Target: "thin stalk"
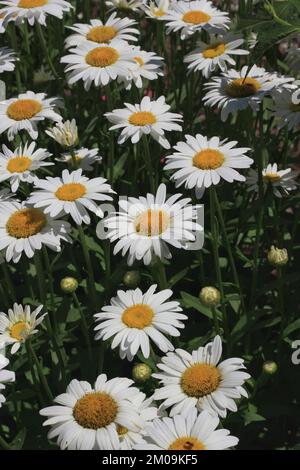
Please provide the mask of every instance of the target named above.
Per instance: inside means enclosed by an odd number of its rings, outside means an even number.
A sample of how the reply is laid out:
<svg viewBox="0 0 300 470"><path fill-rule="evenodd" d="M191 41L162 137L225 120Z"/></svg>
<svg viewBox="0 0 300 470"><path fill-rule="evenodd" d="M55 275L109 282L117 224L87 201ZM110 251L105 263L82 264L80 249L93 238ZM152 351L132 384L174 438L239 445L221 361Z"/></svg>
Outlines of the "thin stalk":
<svg viewBox="0 0 300 470"><path fill-rule="evenodd" d="M38 21L35 22L36 26L37 33L39 37L41 45L45 54L49 67L53 74L56 79L58 79L60 78L55 68L51 58L50 56L49 49L46 42L42 28Z"/></svg>
<svg viewBox="0 0 300 470"><path fill-rule="evenodd" d="M114 171L115 153L114 136L113 132L109 131L109 145L108 166L108 179L113 182L114 176ZM113 106L112 91L110 83L107 87L107 94L108 110L110 113L113 109Z"/></svg>
<svg viewBox="0 0 300 470"><path fill-rule="evenodd" d="M48 398L51 402L53 399L53 395L48 384L47 380L42 367L38 358L32 346L30 339L26 341L28 342L28 348L35 364L38 372L40 382L43 387Z"/></svg>
<svg viewBox="0 0 300 470"><path fill-rule="evenodd" d="M34 387L40 403L42 406L44 403L44 401L41 394L40 389L39 382L36 376L36 374L34 368L33 359L29 345L29 341L26 341L25 343L27 355L28 357L29 365L32 377Z"/></svg>
<svg viewBox="0 0 300 470"><path fill-rule="evenodd" d="M213 317L215 332L218 336L220 334L219 321L217 315L217 313L215 307L212 307L211 310Z"/></svg>
<svg viewBox="0 0 300 470"><path fill-rule="evenodd" d="M88 349L89 359L92 360L92 349L89 334L89 330L87 322L83 311L82 310L79 300L75 292L72 293L74 304L80 313L81 321L82 321L83 333L86 343Z"/></svg>
<svg viewBox="0 0 300 470"><path fill-rule="evenodd" d="M90 294L92 306L94 310L95 311L96 311L97 303L97 296L95 286L95 280L94 275L93 268L88 247L86 241L85 235L82 226L79 226L78 228L80 240L83 251L85 261L88 275L89 294Z"/></svg>
<svg viewBox="0 0 300 470"><path fill-rule="evenodd" d="M1 266L2 271L3 271L5 282L6 283L8 288L8 292L11 298L16 299L16 293L14 287L14 286L11 280L9 271L6 264L4 262Z"/></svg>
<svg viewBox="0 0 300 470"><path fill-rule="evenodd" d="M16 51L20 50L19 49L17 39L16 28L15 24L11 29L11 36L12 48ZM20 70L19 68L20 66L20 62L16 62L15 70L17 87L18 92L20 93L22 89L21 80Z"/></svg>
<svg viewBox="0 0 300 470"><path fill-rule="evenodd" d="M166 289L168 288L168 284L167 280L165 264L164 266L163 262L159 259L158 258L157 265L157 274L159 287L161 290Z"/></svg>
<svg viewBox="0 0 300 470"><path fill-rule="evenodd" d="M150 153L149 144L146 136L144 134L142 137L143 151L144 149L143 156L147 169L150 180L150 185L151 191L154 195L155 191L155 183L154 179L152 162Z"/></svg>
<svg viewBox="0 0 300 470"><path fill-rule="evenodd" d="M54 280L51 267L47 250L44 246L43 249L43 253L46 269L48 275L50 291L51 304L52 314L53 321L55 330L57 331L58 329L57 319L55 313L55 306L54 285Z"/></svg>

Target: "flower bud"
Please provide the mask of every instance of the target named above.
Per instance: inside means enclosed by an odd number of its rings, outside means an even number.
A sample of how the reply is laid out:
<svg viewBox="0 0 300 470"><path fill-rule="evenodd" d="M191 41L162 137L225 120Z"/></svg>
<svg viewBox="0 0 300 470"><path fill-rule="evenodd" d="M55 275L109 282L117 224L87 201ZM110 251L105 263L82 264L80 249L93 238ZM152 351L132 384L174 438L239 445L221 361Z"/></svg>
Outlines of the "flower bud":
<svg viewBox="0 0 300 470"><path fill-rule="evenodd" d="M207 286L202 288L199 295L200 299L203 303L205 305L209 307L213 307L217 306L220 302L221 298L220 293L218 289L212 286Z"/></svg>
<svg viewBox="0 0 300 470"><path fill-rule="evenodd" d="M151 376L152 372L151 367L144 363L139 363L135 365L132 370L132 376L135 382L146 382Z"/></svg>
<svg viewBox="0 0 300 470"><path fill-rule="evenodd" d="M76 291L78 287L78 282L75 278L71 277L66 277L62 279L60 285L63 292L68 293L72 293Z"/></svg>
<svg viewBox="0 0 300 470"><path fill-rule="evenodd" d="M59 122L52 129L46 130L46 133L56 141L62 146L67 148L74 147L78 142L78 131L75 119L71 121Z"/></svg>
<svg viewBox="0 0 300 470"><path fill-rule="evenodd" d="M141 280L141 277L139 272L137 271L127 271L124 276L123 279L123 281L126 287L131 288L136 288L139 284Z"/></svg>
<svg viewBox="0 0 300 470"><path fill-rule="evenodd" d="M277 363L273 361L266 361L263 365L263 372L268 375L273 375L277 372L278 368Z"/></svg>
<svg viewBox="0 0 300 470"><path fill-rule="evenodd" d="M285 248L281 249L274 247L276 246L271 246L271 247L267 255L268 260L271 265L276 266L282 266L288 263L288 253L286 249Z"/></svg>

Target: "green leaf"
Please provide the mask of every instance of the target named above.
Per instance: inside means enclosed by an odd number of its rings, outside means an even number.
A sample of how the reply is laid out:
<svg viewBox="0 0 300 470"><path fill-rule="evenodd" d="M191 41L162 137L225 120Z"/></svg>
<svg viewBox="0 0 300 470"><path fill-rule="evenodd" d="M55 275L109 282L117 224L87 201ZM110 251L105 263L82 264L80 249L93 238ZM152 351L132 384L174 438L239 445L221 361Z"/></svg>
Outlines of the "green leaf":
<svg viewBox="0 0 300 470"><path fill-rule="evenodd" d="M293 332L299 329L300 329L300 319L298 319L296 320L285 328L283 332L283 337L286 337Z"/></svg>
<svg viewBox="0 0 300 470"><path fill-rule="evenodd" d="M265 421L265 418L257 413L257 407L254 405L250 403L244 413L243 412L244 418L245 426L249 425L250 423L255 422Z"/></svg>
<svg viewBox="0 0 300 470"><path fill-rule="evenodd" d="M213 319L213 315L212 314L211 309L210 309L202 304L202 302L198 298L191 295L186 292L181 291L183 292L180 293L181 295L183 305L187 308L192 308L198 311L207 317L211 319ZM222 317L221 312L217 310L216 310L218 318L221 319Z"/></svg>
<svg viewBox="0 0 300 470"><path fill-rule="evenodd" d="M21 429L10 445L11 450L21 450L23 447L27 432L25 428Z"/></svg>

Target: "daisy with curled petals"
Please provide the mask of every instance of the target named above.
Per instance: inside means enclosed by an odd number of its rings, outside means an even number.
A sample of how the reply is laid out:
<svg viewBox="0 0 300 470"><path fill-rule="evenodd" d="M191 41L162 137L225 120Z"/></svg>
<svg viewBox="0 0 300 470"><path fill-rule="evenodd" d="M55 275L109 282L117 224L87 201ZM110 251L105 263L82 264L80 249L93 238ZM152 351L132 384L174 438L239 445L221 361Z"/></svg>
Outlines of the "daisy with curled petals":
<svg viewBox="0 0 300 470"><path fill-rule="evenodd" d="M9 383L16 381L15 380L15 373L4 368L9 364L9 360L1 354L0 353L0 409L2 405L2 404L6 401L4 396L1 392L5 389L6 385L4 384Z"/></svg>
<svg viewBox="0 0 300 470"><path fill-rule="evenodd" d="M160 76L164 76L162 69L163 61L162 57L157 56L154 52L143 51L138 47L133 48L135 64L135 67L131 70L126 78L121 78L120 81L124 83L125 89L130 90L133 82L137 88L142 88L143 84L143 79L146 79L150 81L157 79L159 75Z"/></svg>
<svg viewBox="0 0 300 470"><path fill-rule="evenodd" d="M181 39L183 40L195 33L203 29L211 33L219 33L225 29L227 29L230 21L228 13L221 11L214 7L210 1L204 0L184 1L180 0L173 3L167 14L162 19L167 22L167 33L181 31Z"/></svg>
<svg viewBox="0 0 300 470"><path fill-rule="evenodd" d="M222 352L222 344L220 336L216 336L212 342L195 350L190 355L186 350L178 349L173 352L168 353L157 366L162 372L153 374L153 377L157 378L163 386L159 389L155 389L154 400L163 400L163 406L167 408L171 407L170 416L181 414L187 415L190 409L206 410L225 418L228 410L234 412L238 410L234 399L239 399L243 396L248 397L247 393L242 386L246 380L250 378L249 374L240 370L245 368L243 359L231 358L219 363Z"/></svg>
<svg viewBox="0 0 300 470"><path fill-rule="evenodd" d="M112 13L106 22L104 23L100 20L92 18L89 24L77 24L67 27L76 33L69 36L65 42L67 48L76 46L83 41L88 41L92 42L95 48L95 44L110 44L113 39L128 41L137 41L135 35L139 35L138 29L131 27L136 24L136 21L128 18L119 18L116 13Z"/></svg>
<svg viewBox="0 0 300 470"><path fill-rule="evenodd" d="M275 111L274 113L276 117L280 127L287 125L289 130L298 130L300 123L300 89L297 85L291 84L286 84L286 85L273 90L272 95L275 105Z"/></svg>
<svg viewBox="0 0 300 470"><path fill-rule="evenodd" d="M106 6L108 6L110 10L118 9L122 10L126 10L135 12L142 11L145 0L106 0Z"/></svg>
<svg viewBox="0 0 300 470"><path fill-rule="evenodd" d="M13 71L15 68L16 55L14 51L11 49L7 47L1 47L0 50L0 74L7 71Z"/></svg>
<svg viewBox="0 0 300 470"><path fill-rule="evenodd" d="M276 163L273 164L269 164L262 172L262 176L263 182L265 186L271 185L273 192L275 196L280 198L285 195L286 196L292 191L296 189L298 185L295 180L298 174L290 168L283 170L278 170L278 167ZM247 190L253 192L258 193L259 189L258 180L258 172L252 169L251 169L247 178L246 183L248 186Z"/></svg>
<svg viewBox="0 0 300 470"><path fill-rule="evenodd" d="M69 2L62 0L1 0L1 4L5 6L5 12L4 25L13 20L18 25L22 24L26 20L32 26L36 22L44 26L46 25L46 17L49 15L62 19L64 12L68 12L73 7Z"/></svg>
<svg viewBox="0 0 300 470"><path fill-rule="evenodd" d="M168 259L172 258L168 245L169 244L177 248L188 249L189 243L195 241L197 232L204 230L196 221L198 207L190 205L190 198L180 199L181 194L176 194L168 198L166 195L166 186L162 183L158 189L156 195L149 194L145 197L129 197L127 201L120 199L119 202L120 212L111 214L104 222L108 230L107 237L111 242L117 241L114 250L114 255L121 251L123 257L128 253L128 264L132 265L135 260L143 260L145 265L149 265L153 257L156 256L162 260Z"/></svg>
<svg viewBox="0 0 300 470"><path fill-rule="evenodd" d="M65 70L68 77L68 83L71 85L82 79L84 83L84 87L88 92L93 82L96 87L107 85L111 81L119 77L126 77L135 64L133 57L132 47L126 42L114 38L109 45L105 43L97 44L86 41L80 43L77 47L70 49L69 54L61 58L61 63L67 64Z"/></svg>
<svg viewBox="0 0 300 470"><path fill-rule="evenodd" d="M223 72L227 72L227 63L234 67L236 63L232 56L237 55L246 55L250 52L239 48L244 43L244 39L230 34L224 35L226 36L218 35L211 36L209 44L199 41L197 44L197 48L185 56L184 62L188 64L188 71L200 71L205 78L207 78L214 72L219 69Z"/></svg>
<svg viewBox="0 0 300 470"><path fill-rule="evenodd" d="M184 451L217 450L222 450L234 447L238 444L239 439L230 435L230 431L226 429L217 429L219 422L219 418L205 410L198 414L196 409L190 409L186 416L179 414L171 418L167 417L156 419L151 423L147 425L145 431L144 442L135 446L135 450L166 450L175 451L179 450Z"/></svg>
<svg viewBox="0 0 300 470"><path fill-rule="evenodd" d="M24 342L28 339L28 337L37 333L38 332L37 328L42 322L47 314L47 313L40 315L41 310L43 309L43 305L41 305L32 312L29 305L24 306L14 303L13 308L8 310L8 315L0 311L0 344L3 343L7 346L12 346L11 350L11 354L16 353Z"/></svg>
<svg viewBox="0 0 300 470"><path fill-rule="evenodd" d="M157 19L158 20L162 20L168 12L171 3L170 0L155 0L151 1L151 0L146 3L144 7L146 15L151 18Z"/></svg>
<svg viewBox="0 0 300 470"><path fill-rule="evenodd" d="M68 235L70 228L70 224L62 220L55 220L51 218L38 209L33 208L26 203L22 204L16 201L7 201L0 204L0 250L5 251L6 262L12 261L16 263L19 261L23 252L29 258L33 258L35 250L41 250L42 246L44 245L57 252L61 251L61 241L65 241L70 242L71 240Z"/></svg>
<svg viewBox="0 0 300 470"><path fill-rule="evenodd" d="M138 411L132 402L135 396L140 393L138 389L132 386L133 381L126 378L115 378L108 380L106 374L100 374L97 379L94 388L86 381L72 380L65 392L54 399L55 405L40 410L40 415L48 417L43 426L51 426L48 436L49 439L57 438L57 442L61 449L78 450L107 450L119 448L119 439L117 431L118 426L136 432L143 426Z"/></svg>
<svg viewBox="0 0 300 470"><path fill-rule="evenodd" d="M213 107L216 105L221 109L221 117L222 121L226 121L230 113L245 109L249 106L255 111L257 111L261 102L265 95L269 93L275 86L280 83L280 79L274 74L267 73L265 69L253 65L250 70L248 66L244 66L240 72L233 69L228 70L219 77L213 77L211 82L204 86L208 91L204 97L205 105Z"/></svg>
<svg viewBox="0 0 300 470"><path fill-rule="evenodd" d="M63 170L61 177L48 177L44 180L38 179L35 182L35 188L40 189L31 193L28 202L36 208L41 208L44 212L52 217L62 216L68 214L72 217L76 224L81 225L82 223L89 224L91 219L86 209L96 214L99 217L103 217L103 212L100 206L98 206L97 202L109 201L113 198L106 193L114 193L109 184L106 183L107 180L101 177L90 179L82 175L82 168L70 173L68 170Z"/></svg>
<svg viewBox="0 0 300 470"><path fill-rule="evenodd" d="M141 427L138 432L133 431L126 428L122 426L117 426L117 430L119 437L120 442L120 446L122 450L130 450L134 448L134 446L143 442L143 435L146 425L151 423L154 419L159 417L158 409L154 406L152 398L146 399L146 395L141 392L137 394L130 400L133 406L137 409L141 422Z"/></svg>
<svg viewBox="0 0 300 470"><path fill-rule="evenodd" d="M30 145L26 144L17 148L16 150L12 151L4 145L2 147L2 153L0 150L0 182L9 180L13 192L17 192L20 182L32 183L36 177L34 172L43 167L50 166L54 163L44 161L52 155L45 149L36 149L36 143L32 142Z"/></svg>
<svg viewBox="0 0 300 470"><path fill-rule="evenodd" d="M32 139L36 140L38 136L38 132L37 127L38 123L46 119L58 122L62 120L61 116L55 112L55 108L58 104L57 98L46 99L46 94L27 91L26 93L20 94L16 98L12 98L5 101L0 101L0 134L7 131L9 141L13 140L16 135L22 130L26 130Z"/></svg>
<svg viewBox="0 0 300 470"><path fill-rule="evenodd" d="M175 301L166 302L174 293L168 289L155 293L157 286L153 284L144 295L140 289L126 291L118 290L117 297L111 298L111 305L103 307L101 312L94 315L98 324L94 329L96 333L95 339L106 340L113 337L111 345L112 349L119 347L119 351L121 359L127 358L130 362L140 350L146 359L150 356L150 339L161 351L166 352L174 349L172 343L167 339L165 335L177 337L181 335L178 329L185 328L181 320L186 320L188 316L181 314L182 310L179 303Z"/></svg>
<svg viewBox="0 0 300 470"><path fill-rule="evenodd" d="M61 121L56 124L56 126L50 129L46 130L46 134L52 138L62 146L67 148L72 147L78 144L78 130L76 120L72 118L72 121L64 121L66 122Z"/></svg>
<svg viewBox="0 0 300 470"><path fill-rule="evenodd" d="M77 167L85 171L93 171L93 165L102 161L102 157L99 154L98 148L92 149L90 150L86 148L81 148L74 151L75 159ZM60 157L56 158L56 162L57 161L65 163L72 165L73 163L73 156L69 153L65 153Z"/></svg>
<svg viewBox="0 0 300 470"><path fill-rule="evenodd" d="M163 147L169 150L170 146L168 141L164 136L164 131L181 131L182 127L175 121L182 121L182 115L169 112L170 106L166 104L164 95L155 100L151 101L149 97L145 95L140 104L133 105L125 103L126 108L113 110L114 111L104 114L110 122L114 124L109 130L119 129L123 128L118 140L118 144L123 144L129 137L133 144L137 143L144 134L149 135Z"/></svg>
<svg viewBox="0 0 300 470"><path fill-rule="evenodd" d="M206 188L219 183L221 179L231 183L234 181L245 181L246 178L239 173L236 169L240 169L249 168L254 161L246 155L250 148L236 148L237 141L228 142L227 139L221 141L218 136L210 139L198 133L195 137L188 135L185 136L187 142L179 142L174 147L177 152L167 157L167 162L164 168L166 170L176 170L172 178L176 183L176 188L184 184L187 189L195 188L197 198L201 198Z"/></svg>

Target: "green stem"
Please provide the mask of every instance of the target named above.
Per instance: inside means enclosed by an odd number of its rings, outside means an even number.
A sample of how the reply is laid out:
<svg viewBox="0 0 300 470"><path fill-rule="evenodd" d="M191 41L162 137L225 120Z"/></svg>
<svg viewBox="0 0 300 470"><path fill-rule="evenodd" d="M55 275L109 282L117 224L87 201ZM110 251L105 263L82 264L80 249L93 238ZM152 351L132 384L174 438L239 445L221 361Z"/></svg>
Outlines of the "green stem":
<svg viewBox="0 0 300 470"><path fill-rule="evenodd" d="M0 447L4 450L13 450L10 447L10 446L0 435Z"/></svg>
<svg viewBox="0 0 300 470"><path fill-rule="evenodd" d="M28 359L34 387L40 403L42 406L44 403L44 401L41 394L40 389L39 382L36 376L36 374L34 368L33 359L29 345L29 341L26 341L25 343Z"/></svg>
<svg viewBox="0 0 300 470"><path fill-rule="evenodd" d="M114 177L114 167L115 155L114 134L110 130L109 135L109 145L108 166L108 180L113 181ZM110 113L113 109L113 104L112 89L110 83L107 87L107 94L108 110Z"/></svg>
<svg viewBox="0 0 300 470"><path fill-rule="evenodd" d="M38 373L40 382L43 387L48 398L51 402L53 399L53 395L48 384L47 380L42 367L36 354L32 346L30 339L26 341L28 342L28 348L35 364L37 368Z"/></svg>
<svg viewBox="0 0 300 470"><path fill-rule="evenodd" d="M147 137L144 134L142 137L143 150L144 148L143 156L147 169L150 180L150 185L151 191L154 195L155 191L155 186L153 170L152 162L150 152L149 145Z"/></svg>
<svg viewBox="0 0 300 470"><path fill-rule="evenodd" d="M19 49L17 39L16 28L15 24L11 29L11 36L12 48L17 52ZM18 92L20 93L22 89L21 81L20 68L20 63L16 62L15 70L17 87Z"/></svg>
<svg viewBox="0 0 300 470"><path fill-rule="evenodd" d="M43 248L43 252L45 263L47 274L48 274L50 291L51 303L52 316L55 330L57 331L58 329L57 319L55 310L55 306L54 285L54 280L51 267L47 250L45 246Z"/></svg>
<svg viewBox="0 0 300 470"><path fill-rule="evenodd" d="M94 311L96 311L97 303L97 296L95 286L95 282L93 268L92 264L88 247L86 243L86 240L84 232L82 226L79 226L78 228L80 240L83 251L85 261L88 275L89 294L90 294L92 306Z"/></svg>
<svg viewBox="0 0 300 470"><path fill-rule="evenodd" d="M39 22L35 22L36 26L36 28L40 41L42 47L46 57L49 67L53 74L56 79L60 78L54 66L50 56L49 49L46 42L42 28Z"/></svg>
<svg viewBox="0 0 300 470"><path fill-rule="evenodd" d="M9 271L6 264L4 262L1 266L2 271L3 271L5 282L7 285L9 294L12 299L16 299L16 293L14 287L14 286L11 280Z"/></svg>
<svg viewBox="0 0 300 470"><path fill-rule="evenodd" d="M73 147L71 147L70 150L71 157L72 161L72 165L75 171L78 167L78 163L77 163L75 151Z"/></svg>
<svg viewBox="0 0 300 470"><path fill-rule="evenodd" d="M159 258L157 261L157 275L159 287L161 290L169 288L168 287L168 285L166 273L166 269L164 264Z"/></svg>
<svg viewBox="0 0 300 470"><path fill-rule="evenodd" d="M218 336L220 334L219 321L217 315L217 313L215 307L212 307L211 310L213 317L215 331Z"/></svg>
<svg viewBox="0 0 300 470"><path fill-rule="evenodd" d="M72 293L74 304L80 313L83 329L83 334L87 345L89 357L90 360L92 360L92 349L89 334L89 330L87 322L83 311L82 310L79 300L75 292Z"/></svg>

